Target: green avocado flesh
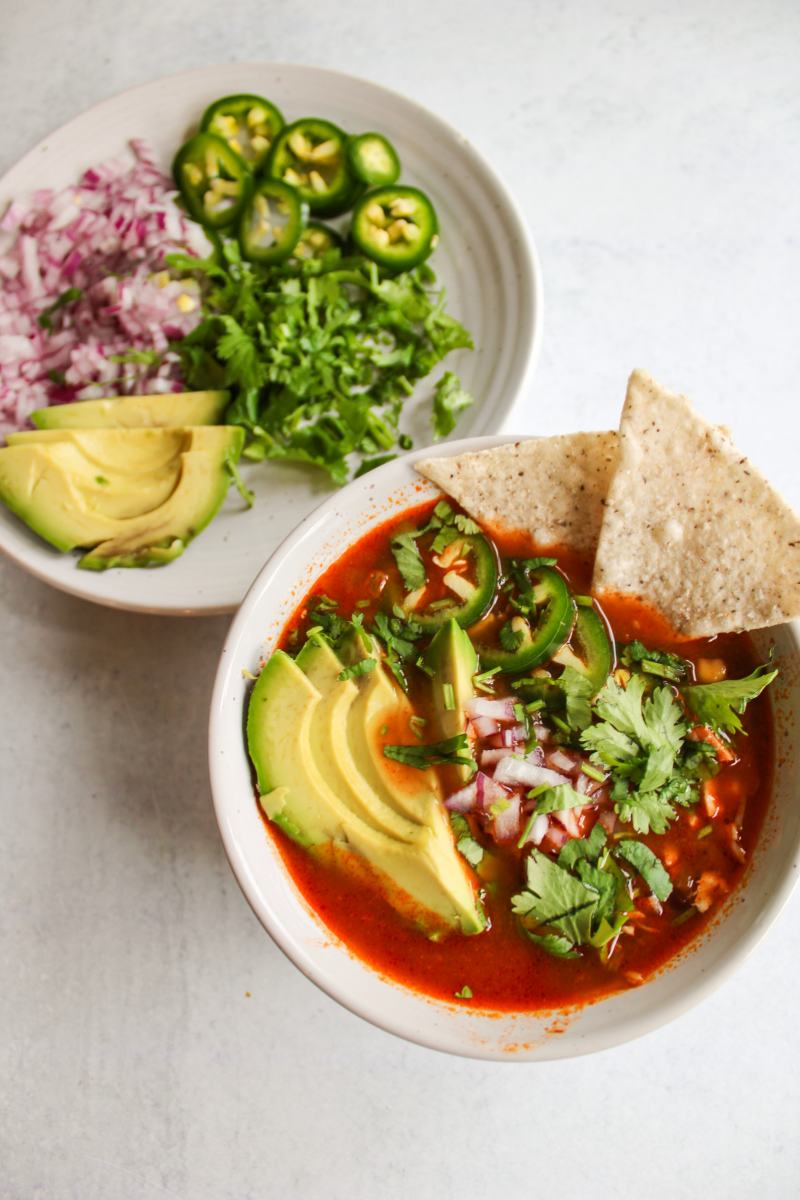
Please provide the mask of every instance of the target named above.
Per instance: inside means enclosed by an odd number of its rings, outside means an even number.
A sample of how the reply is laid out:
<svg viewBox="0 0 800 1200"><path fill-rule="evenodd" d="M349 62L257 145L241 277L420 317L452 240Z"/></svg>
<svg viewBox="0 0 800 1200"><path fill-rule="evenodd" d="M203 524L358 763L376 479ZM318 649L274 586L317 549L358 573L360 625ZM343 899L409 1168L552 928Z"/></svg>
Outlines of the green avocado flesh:
<svg viewBox="0 0 800 1200"><path fill-rule="evenodd" d="M179 556L187 543L209 523L222 504L230 482L229 464L239 459L244 433L239 427L203 426L195 428L153 429L57 429L9 434L7 447L0 449L0 499L37 534L59 550L88 549L78 565L97 571L112 566L159 566Z"/></svg>
<svg viewBox="0 0 800 1200"><path fill-rule="evenodd" d="M334 843L349 849L368 861L384 884L388 900L427 924L473 933L483 930L485 919L465 863L456 850L435 777L431 772L394 772L396 765L385 758L377 732L381 725L392 722L408 703L377 664L373 670L352 680L339 680L344 663L327 644L309 642L295 661L281 650L273 653L255 684L248 709L247 734L249 753L256 770L261 802L267 816L299 843L311 847Z"/></svg>
<svg viewBox="0 0 800 1200"><path fill-rule="evenodd" d="M83 401L48 407L31 413L31 420L38 429L176 427L221 424L230 396L227 391L205 391L162 394L135 395Z"/></svg>
<svg viewBox="0 0 800 1200"><path fill-rule="evenodd" d="M452 617L440 629L431 642L425 656L426 665L432 671L431 682L433 690L435 712L441 738L450 738L466 731L466 705L475 695L473 677L478 670L478 658L469 636ZM463 782L472 776L474 767L461 765L455 768Z"/></svg>

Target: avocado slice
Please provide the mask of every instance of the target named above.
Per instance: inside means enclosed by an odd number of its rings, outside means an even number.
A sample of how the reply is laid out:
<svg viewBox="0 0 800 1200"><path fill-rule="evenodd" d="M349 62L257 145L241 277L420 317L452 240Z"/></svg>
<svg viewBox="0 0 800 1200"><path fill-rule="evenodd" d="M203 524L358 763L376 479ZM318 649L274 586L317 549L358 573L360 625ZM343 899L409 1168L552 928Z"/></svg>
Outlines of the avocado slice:
<svg viewBox="0 0 800 1200"><path fill-rule="evenodd" d="M478 656L468 635L452 617L439 630L431 642L425 655L425 663L433 672L432 683L435 712L441 738L449 738L465 732L467 719L465 710L467 702L475 696L473 678L478 669ZM460 779L467 781L474 773L474 766L460 765L455 768Z"/></svg>
<svg viewBox="0 0 800 1200"><path fill-rule="evenodd" d="M365 859L382 879L390 901L403 912L426 924L441 924L470 933L483 928L485 924L472 882L451 838L445 848L429 829L420 827L412 842L398 839L369 823L350 806L351 792L339 790L336 776L320 769L331 741L321 742L318 713L324 697L296 662L280 650L271 656L255 684L248 709L247 728L248 750L255 767L262 806L268 817L299 843L311 847L333 842L344 844ZM357 785L362 799L367 782L362 779ZM345 761L358 774L358 766Z"/></svg>
<svg viewBox="0 0 800 1200"><path fill-rule="evenodd" d="M423 827L410 821L388 804L361 771L354 753L355 747L348 741L348 720L352 706L358 695L358 689L354 681L338 679L344 665L330 645L322 640L311 639L305 643L295 662L322 695L315 712L312 741L319 768L338 795L346 798L348 806L370 825L398 839L411 842L418 839Z"/></svg>
<svg viewBox="0 0 800 1200"><path fill-rule="evenodd" d="M10 445L0 450L0 499L38 534L56 548L67 552L77 547L91 548L78 564L91 570L117 566L159 565L176 557L190 540L212 519L223 502L230 480L228 464L239 459L245 432L239 427L210 426L184 429L80 430L41 431L9 435Z"/></svg>
<svg viewBox="0 0 800 1200"><path fill-rule="evenodd" d="M126 428L212 425L222 423L230 394L225 391L199 391L178 393L131 395L54 405L31 413L31 420L38 429L85 428Z"/></svg>

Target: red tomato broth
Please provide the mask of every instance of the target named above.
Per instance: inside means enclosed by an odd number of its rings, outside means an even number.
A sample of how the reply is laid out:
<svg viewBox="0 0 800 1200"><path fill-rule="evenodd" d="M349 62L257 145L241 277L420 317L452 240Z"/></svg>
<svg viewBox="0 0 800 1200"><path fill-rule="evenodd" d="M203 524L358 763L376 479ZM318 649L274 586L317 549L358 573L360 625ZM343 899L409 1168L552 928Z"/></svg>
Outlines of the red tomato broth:
<svg viewBox="0 0 800 1200"><path fill-rule="evenodd" d="M660 916L637 900L636 936L622 934L607 964L588 948L579 959L557 959L529 941L511 910L510 896L522 887L522 862L528 850L493 846L479 867L489 928L479 935L448 934L442 941L432 940L392 906L368 867L344 851L309 851L297 845L264 817L264 821L299 891L323 923L356 955L379 973L426 995L450 1001L467 984L474 999L460 1002L503 1011L532 1011L581 1005L645 980L697 937L718 912L721 902L739 883L758 837L771 790L773 751L772 719L768 699L763 696L749 705L742 721L748 736L737 738L737 760L706 785L724 820L700 840L697 835L710 821L703 798L694 808L680 810L665 834L640 837L666 862L677 895L688 898L690 886L704 870L716 872L726 885L707 910L676 926L668 905ZM291 653L299 647L315 597L325 595L338 602L341 615L363 611L367 625L379 603L385 580L395 569L389 543L393 534L428 521L435 501L405 511L365 535L318 579L286 625L279 645ZM724 659L730 679L750 673L758 661L748 636L741 634L691 641L680 639L657 613L637 599L604 596L602 608L619 643L636 639L696 662L700 657ZM535 546L526 535L488 529L503 557L552 554L574 592L588 592L592 563L563 548ZM745 807L740 839L747 861L736 862L725 845L725 821L731 821L744 801ZM428 701L419 684L410 692L416 713L426 714ZM390 730L385 741L414 741L407 731ZM448 770L440 768L445 794L455 789ZM625 835L640 836L624 825ZM367 598L370 606L355 607Z"/></svg>

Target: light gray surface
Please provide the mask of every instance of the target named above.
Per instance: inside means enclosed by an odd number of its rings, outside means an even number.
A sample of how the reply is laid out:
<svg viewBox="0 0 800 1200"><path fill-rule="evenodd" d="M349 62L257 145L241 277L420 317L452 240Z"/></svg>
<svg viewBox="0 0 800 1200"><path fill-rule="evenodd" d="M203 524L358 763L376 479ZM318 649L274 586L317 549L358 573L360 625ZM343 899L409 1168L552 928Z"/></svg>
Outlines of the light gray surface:
<svg viewBox="0 0 800 1200"><path fill-rule="evenodd" d="M789 1198L800 1179L797 1003L800 899L797 895L760 948L715 998L656 1035L596 1058L532 1068L459 1062L394 1041L335 1007L280 956L251 916L224 862L210 809L204 757L208 696L225 620L171 622L103 611L59 595L1 563L4 760L1 775L4 866L0 878L0 1197L86 1200L170 1196L212 1200L281 1196L317 1198L536 1196ZM5 2L0 47L0 170L56 125L113 91L179 69L227 58L283 58L340 67L406 91L454 122L499 166L523 203L542 253L547 303L544 351L536 384L514 423L521 432L613 424L629 367L639 365L694 396L707 415L727 422L750 455L800 507L798 464L800 108L797 75L800 10L792 3L558 5L538 3L387 4L181 0L125 5L78 0Z"/></svg>

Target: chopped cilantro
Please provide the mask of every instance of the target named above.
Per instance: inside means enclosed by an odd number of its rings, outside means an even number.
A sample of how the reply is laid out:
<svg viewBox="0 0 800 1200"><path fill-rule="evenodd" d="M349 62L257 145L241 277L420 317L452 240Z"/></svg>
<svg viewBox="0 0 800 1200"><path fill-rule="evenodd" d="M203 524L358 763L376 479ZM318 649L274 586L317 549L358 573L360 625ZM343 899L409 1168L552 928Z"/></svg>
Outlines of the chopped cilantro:
<svg viewBox="0 0 800 1200"><path fill-rule="evenodd" d="M345 482L359 460L371 468L408 440L398 430L403 406L418 381L426 376L453 350L473 346L468 332L445 311L443 293L433 288L434 275L427 266L389 276L360 256L332 250L321 259L274 265L244 263L234 241L224 241L221 262L177 254L168 256L167 265L203 280L202 321L186 336L172 345L180 357L183 376L189 389L229 388L233 397L225 420L243 426L249 435L245 455L252 460L273 459L301 461L325 469L336 484ZM450 373L439 382L433 402L435 429L440 436L449 433L470 399Z"/></svg>
<svg viewBox="0 0 800 1200"><path fill-rule="evenodd" d="M77 301L82 298L83 294L82 289L75 287L70 287L60 294L57 299L42 311L37 318L39 326L51 333L54 327L51 317L58 311L67 305Z"/></svg>
<svg viewBox="0 0 800 1200"><path fill-rule="evenodd" d="M591 764L584 762L581 766L581 772L594 781L602 783L606 781L607 777L604 772Z"/></svg>
<svg viewBox="0 0 800 1200"><path fill-rule="evenodd" d="M460 990L454 993L455 998L462 999L473 999L473 994L472 990L468 985L464 985Z"/></svg>
<svg viewBox="0 0 800 1200"><path fill-rule="evenodd" d="M512 653L519 649L525 639L524 633L520 630L515 630L510 621L504 624L500 629L499 634L499 641L502 648L508 652Z"/></svg>
<svg viewBox="0 0 800 1200"><path fill-rule="evenodd" d="M573 869L580 859L587 859L592 862L596 862L606 844L607 838L606 832L603 826L598 822L596 822L587 838L570 839L562 848L557 859L558 865L567 869Z"/></svg>
<svg viewBox="0 0 800 1200"><path fill-rule="evenodd" d="M697 720L714 730L733 734L742 732L743 728L739 716L743 714L748 703L759 695L778 675L778 669L770 669L770 662L757 667L748 677L736 680L723 680L716 683L684 686L681 691L688 708Z"/></svg>
<svg viewBox="0 0 800 1200"><path fill-rule="evenodd" d="M469 752L469 743L465 734L458 734L454 736L435 743L416 745L384 745L383 750L386 757L417 769L424 769L436 765L457 765L474 766L474 761Z"/></svg>
<svg viewBox="0 0 800 1200"><path fill-rule="evenodd" d="M671 681L679 681L685 677L689 668L689 663L679 656L663 651L647 649L641 641L635 640L622 647L620 654L620 663L629 669L639 666L648 673L660 676Z"/></svg>
<svg viewBox="0 0 800 1200"><path fill-rule="evenodd" d="M450 817L451 826L456 842L456 848L472 867L478 867L484 856L484 849L478 841L473 837L469 824L464 816L453 812Z"/></svg>
<svg viewBox="0 0 800 1200"><path fill-rule="evenodd" d="M590 702L594 689L591 680L573 667L567 666L555 682L558 687L563 691L565 699L566 722L570 730L582 731L591 724L592 716Z"/></svg>
<svg viewBox="0 0 800 1200"><path fill-rule="evenodd" d="M621 858L631 865L644 880L658 900L666 901L672 893L673 887L669 876L660 859L642 842L630 839L623 839L616 843L613 850L616 857Z"/></svg>
<svg viewBox="0 0 800 1200"><path fill-rule="evenodd" d="M483 692L492 693L494 690L493 677L502 670L499 666L480 673L473 676L473 684L475 688Z"/></svg>
<svg viewBox="0 0 800 1200"><path fill-rule="evenodd" d="M346 667L339 673L338 677L339 681L346 681L366 674L374 670L377 666L377 660L373 657L367 657L352 664Z"/></svg>
<svg viewBox="0 0 800 1200"><path fill-rule="evenodd" d="M591 926L598 894L535 848L526 861L526 890L512 898L512 911L539 926L545 925L560 933L572 943L583 944L591 938Z"/></svg>
<svg viewBox="0 0 800 1200"><path fill-rule="evenodd" d="M398 569L403 579L407 591L414 591L424 586L426 582L426 573L419 549L416 543L416 534L406 532L397 535L392 539L391 548Z"/></svg>
<svg viewBox="0 0 800 1200"><path fill-rule="evenodd" d="M548 953L556 957L578 959L579 954L569 939L556 934L548 934L540 935L526 930L527 937Z"/></svg>
<svg viewBox="0 0 800 1200"><path fill-rule="evenodd" d="M592 803L591 798L574 790L568 783L554 785L541 785L528 793L529 798L536 798L536 814L558 812L577 807L582 807Z"/></svg>
<svg viewBox="0 0 800 1200"><path fill-rule="evenodd" d="M456 707L455 697L453 685L447 681L442 684L442 694L444 709L447 711L454 711Z"/></svg>
<svg viewBox="0 0 800 1200"><path fill-rule="evenodd" d="M474 403L474 397L464 389L458 377L451 372L446 372L436 384L434 391L432 420L436 440L447 436L453 431L461 413Z"/></svg>
<svg viewBox="0 0 800 1200"><path fill-rule="evenodd" d="M697 839L701 840L711 835L713 831L713 827L710 823L701 828L697 835Z"/></svg>

